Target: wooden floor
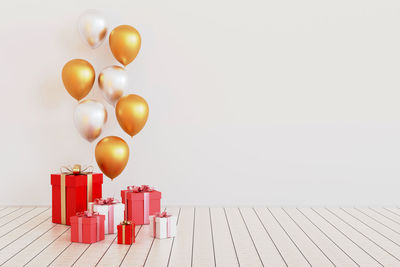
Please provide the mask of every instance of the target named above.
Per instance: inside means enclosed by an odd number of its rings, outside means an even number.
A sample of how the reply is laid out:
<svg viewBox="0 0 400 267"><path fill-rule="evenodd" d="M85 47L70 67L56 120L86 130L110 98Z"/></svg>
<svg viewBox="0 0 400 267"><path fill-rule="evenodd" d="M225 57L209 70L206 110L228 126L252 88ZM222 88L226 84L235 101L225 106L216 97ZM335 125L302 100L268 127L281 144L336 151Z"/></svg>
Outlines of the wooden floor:
<svg viewBox="0 0 400 267"><path fill-rule="evenodd" d="M167 211L178 216L176 238L161 240L153 239L151 226L136 226L136 243L132 245L117 245L116 235L106 235L105 240L91 245L70 242L70 230L68 226L52 224L51 219L51 209L47 207L0 207L0 266L178 266L295 266L400 266L400 209L396 208L269 208L265 207L245 208L169 207Z"/></svg>

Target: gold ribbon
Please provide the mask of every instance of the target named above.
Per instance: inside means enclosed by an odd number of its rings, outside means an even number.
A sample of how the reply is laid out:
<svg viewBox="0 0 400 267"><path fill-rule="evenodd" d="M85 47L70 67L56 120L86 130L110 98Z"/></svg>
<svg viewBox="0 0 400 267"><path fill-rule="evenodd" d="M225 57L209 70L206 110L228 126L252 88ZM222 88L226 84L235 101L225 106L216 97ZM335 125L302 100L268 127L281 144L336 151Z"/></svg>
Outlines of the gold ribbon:
<svg viewBox="0 0 400 267"><path fill-rule="evenodd" d="M66 167L61 167L61 179L60 183L61 199L61 224L66 224L66 175L87 175L87 209L89 209L89 202L93 201L92 191L93 181L93 174L92 176L93 167L91 166L86 167L88 168L81 169L81 165L77 164L76 164L72 167L74 168ZM87 172L85 171L89 169L92 168L92 170ZM64 171L62 170L65 169Z"/></svg>
<svg viewBox="0 0 400 267"><path fill-rule="evenodd" d="M93 178L92 173L88 174L87 175L87 209L89 209L89 202L93 202L92 189Z"/></svg>
<svg viewBox="0 0 400 267"><path fill-rule="evenodd" d="M66 224L66 189L65 185L66 179L66 174L61 174L60 188L61 192L61 224Z"/></svg>
<svg viewBox="0 0 400 267"><path fill-rule="evenodd" d="M126 225L122 225L122 244L125 244L125 229Z"/></svg>

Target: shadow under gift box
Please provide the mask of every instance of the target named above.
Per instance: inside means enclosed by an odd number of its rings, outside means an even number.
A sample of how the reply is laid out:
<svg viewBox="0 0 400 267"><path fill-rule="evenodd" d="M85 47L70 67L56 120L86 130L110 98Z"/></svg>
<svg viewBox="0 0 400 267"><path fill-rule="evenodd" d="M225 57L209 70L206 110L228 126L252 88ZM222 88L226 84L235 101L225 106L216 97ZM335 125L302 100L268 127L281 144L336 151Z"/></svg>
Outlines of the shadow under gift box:
<svg viewBox="0 0 400 267"><path fill-rule="evenodd" d="M71 220L71 242L76 242L89 244L97 242L105 239L104 228L105 215L93 215L92 217L78 216L72 216L70 220Z"/></svg>
<svg viewBox="0 0 400 267"><path fill-rule="evenodd" d="M121 190L121 195L122 201L125 205L125 220L132 221L137 225L150 224L149 216L153 215L160 212L161 192L154 190L150 192L135 192L128 190ZM146 211L146 194L148 194L148 201L147 205L148 211Z"/></svg>
<svg viewBox="0 0 400 267"><path fill-rule="evenodd" d="M51 174L52 196L52 221L53 223L70 225L70 217L76 215L76 213L86 211L87 209L88 202L92 202L94 199L102 197L102 193L103 173L94 173L92 174L67 175L59 174Z"/></svg>

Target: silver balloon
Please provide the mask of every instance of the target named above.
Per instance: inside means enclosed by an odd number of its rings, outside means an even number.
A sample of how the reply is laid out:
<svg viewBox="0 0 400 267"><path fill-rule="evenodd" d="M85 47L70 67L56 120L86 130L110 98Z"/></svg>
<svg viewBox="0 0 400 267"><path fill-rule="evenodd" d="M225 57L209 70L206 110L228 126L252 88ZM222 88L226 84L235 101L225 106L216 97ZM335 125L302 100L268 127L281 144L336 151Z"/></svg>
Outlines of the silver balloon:
<svg viewBox="0 0 400 267"><path fill-rule="evenodd" d="M123 67L117 66L109 66L102 71L99 75L98 79L98 83L104 97L111 105L115 106L119 99L124 95L127 85L128 81L128 77L126 72Z"/></svg>
<svg viewBox="0 0 400 267"><path fill-rule="evenodd" d="M78 18L78 30L83 40L93 49L99 47L104 40L107 34L107 30L108 30L106 21L104 16L100 12L93 10L88 10Z"/></svg>
<svg viewBox="0 0 400 267"><path fill-rule="evenodd" d="M91 142L100 136L103 126L107 120L107 112L103 104L95 100L88 99L80 102L76 107L74 113L74 123L79 133L87 140Z"/></svg>

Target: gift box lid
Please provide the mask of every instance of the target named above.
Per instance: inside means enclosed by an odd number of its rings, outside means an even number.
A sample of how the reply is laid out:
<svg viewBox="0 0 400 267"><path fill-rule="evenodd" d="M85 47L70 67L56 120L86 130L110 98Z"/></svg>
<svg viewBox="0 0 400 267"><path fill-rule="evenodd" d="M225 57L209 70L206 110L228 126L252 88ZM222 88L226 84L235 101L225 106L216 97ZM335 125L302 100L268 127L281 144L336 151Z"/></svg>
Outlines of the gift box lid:
<svg viewBox="0 0 400 267"><path fill-rule="evenodd" d="M124 225L128 228L134 228L135 226L136 225L132 222L131 224L126 224ZM119 223L121 224L117 225L117 229L122 229L123 224Z"/></svg>
<svg viewBox="0 0 400 267"><path fill-rule="evenodd" d="M86 174L82 174L80 175L66 175L65 180L65 185L68 187L86 186L87 184L87 176ZM61 180L61 174L51 174L51 185L56 186L60 186ZM103 182L103 174L101 173L93 173L92 176L92 182L94 183L98 183L102 184Z"/></svg>
<svg viewBox="0 0 400 267"><path fill-rule="evenodd" d="M91 217L86 217L82 216L82 223L85 224L96 224L97 222L97 217L100 217L100 221L105 221L105 215L94 215ZM79 216L71 216L70 219L71 224L75 224L79 222L78 221Z"/></svg>
<svg viewBox="0 0 400 267"><path fill-rule="evenodd" d="M123 190L122 189L121 194L124 194L124 192L128 191L127 198L127 199L138 200L143 200L144 198L144 193L149 193L149 199L161 199L161 192L156 190L154 190L150 192L136 192L138 193L131 192L128 190Z"/></svg>

